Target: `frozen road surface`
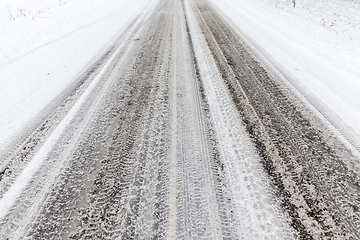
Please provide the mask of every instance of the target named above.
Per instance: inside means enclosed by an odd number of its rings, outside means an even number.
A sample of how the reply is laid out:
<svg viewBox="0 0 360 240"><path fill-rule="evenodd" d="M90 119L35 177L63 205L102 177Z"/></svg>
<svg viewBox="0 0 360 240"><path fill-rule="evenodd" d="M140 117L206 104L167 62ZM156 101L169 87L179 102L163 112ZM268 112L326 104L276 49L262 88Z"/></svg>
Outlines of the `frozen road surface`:
<svg viewBox="0 0 360 240"><path fill-rule="evenodd" d="M360 162L358 151L316 110L317 106L308 102L291 84L268 64L207 0L160 0L144 7L104 55L57 98L51 104L51 108L43 112L31 129L18 136L0 155L0 239L360 239Z"/></svg>

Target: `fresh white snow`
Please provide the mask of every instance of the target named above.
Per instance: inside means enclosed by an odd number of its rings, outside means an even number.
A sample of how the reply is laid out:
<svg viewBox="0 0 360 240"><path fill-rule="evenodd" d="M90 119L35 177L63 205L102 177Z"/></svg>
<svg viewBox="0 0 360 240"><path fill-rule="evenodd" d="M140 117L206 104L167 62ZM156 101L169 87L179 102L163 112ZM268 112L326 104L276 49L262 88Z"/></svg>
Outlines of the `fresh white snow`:
<svg viewBox="0 0 360 240"><path fill-rule="evenodd" d="M360 132L360 30L360 2L356 0L352 1L340 0L296 0L296 8L293 7L292 1L278 0L212 0L212 2L249 41L282 72L285 72L294 85L303 93L316 99L315 101L310 101L318 108L327 108L322 113L332 122L336 121L341 132L345 131L355 139L359 140Z"/></svg>
<svg viewBox="0 0 360 240"><path fill-rule="evenodd" d="M57 96L99 56L136 16L149 1L145 0L135 0L131 1L119 0L88 1L84 0L35 0L30 1L24 0L2 0L0 4L0 118L0 147L11 140L12 136L16 135L29 120L33 118L48 104Z"/></svg>

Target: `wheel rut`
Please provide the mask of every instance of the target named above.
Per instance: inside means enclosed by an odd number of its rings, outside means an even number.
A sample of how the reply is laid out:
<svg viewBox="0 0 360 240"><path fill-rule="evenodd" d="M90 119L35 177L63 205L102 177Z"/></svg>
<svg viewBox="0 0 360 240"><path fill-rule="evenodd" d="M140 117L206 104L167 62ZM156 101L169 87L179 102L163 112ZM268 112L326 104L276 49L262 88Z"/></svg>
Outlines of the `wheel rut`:
<svg viewBox="0 0 360 240"><path fill-rule="evenodd" d="M207 0L161 0L148 5L104 58L112 61L98 63L88 74L89 78L99 79L85 98L80 97L92 83L82 83L61 109L54 108L52 116L44 117L27 139L19 142L9 154L1 155L0 172L0 197L11 195L13 185L46 143L47 138L58 128L55 122L66 118L78 99L84 99L79 109L56 139L31 178L21 190L10 209L0 221L0 237L11 239L294 239L358 239L360 224L360 166L356 157L339 139L281 79L274 74L244 42Z"/></svg>
<svg viewBox="0 0 360 240"><path fill-rule="evenodd" d="M351 163L358 161L339 139L324 126L319 126L317 118L280 80L276 78L246 45L212 7L205 1L194 1L195 11L218 68L233 97L234 101L250 135L261 157L262 164L277 189L277 193L281 200L281 204L291 217L291 225L298 233L301 239L326 239L359 238L359 212L352 207L359 205L359 168ZM349 186L354 186L353 190L349 193Z"/></svg>

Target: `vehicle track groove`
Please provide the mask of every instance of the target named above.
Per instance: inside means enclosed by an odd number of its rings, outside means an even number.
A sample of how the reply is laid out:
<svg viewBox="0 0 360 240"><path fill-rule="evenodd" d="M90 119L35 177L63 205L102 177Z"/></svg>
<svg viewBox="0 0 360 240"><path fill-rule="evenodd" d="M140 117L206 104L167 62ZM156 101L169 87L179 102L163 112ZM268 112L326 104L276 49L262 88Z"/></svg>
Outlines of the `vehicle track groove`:
<svg viewBox="0 0 360 240"><path fill-rule="evenodd" d="M244 43L224 22L205 1L197 1L199 20L202 24L203 30L214 57L226 83L233 94L233 98L259 152L262 157L264 167L268 172L282 199L283 205L292 217L292 225L299 233L302 239L315 238L358 237L358 231L359 217L357 212L352 209L351 205L357 206L359 199L359 191L352 191L350 197L347 186L359 186L358 169L350 169L346 158L356 160L344 146L333 140L328 138L327 133L312 123L312 116L285 87L271 78L259 61L255 59L248 47L243 47ZM352 177L346 176L345 172Z"/></svg>

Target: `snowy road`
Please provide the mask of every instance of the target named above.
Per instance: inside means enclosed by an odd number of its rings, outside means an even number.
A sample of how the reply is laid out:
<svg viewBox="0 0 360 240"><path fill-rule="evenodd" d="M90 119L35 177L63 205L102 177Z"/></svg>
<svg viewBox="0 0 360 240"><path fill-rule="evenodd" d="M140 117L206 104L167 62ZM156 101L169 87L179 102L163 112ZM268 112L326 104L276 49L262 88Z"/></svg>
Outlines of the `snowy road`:
<svg viewBox="0 0 360 240"><path fill-rule="evenodd" d="M47 114L37 119L31 130L16 138L16 142L0 153L0 238L18 239L360 239L360 176L359 153L329 125L323 117L282 77L276 75L246 43L207 0L160 0L156 4L148 3L104 55L59 97L52 102Z"/></svg>

